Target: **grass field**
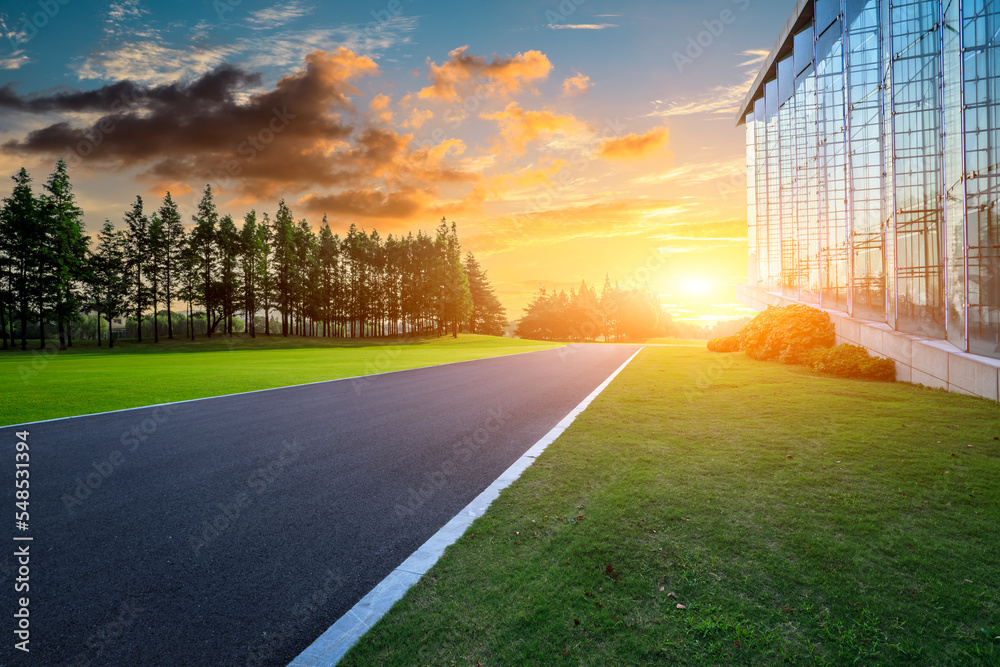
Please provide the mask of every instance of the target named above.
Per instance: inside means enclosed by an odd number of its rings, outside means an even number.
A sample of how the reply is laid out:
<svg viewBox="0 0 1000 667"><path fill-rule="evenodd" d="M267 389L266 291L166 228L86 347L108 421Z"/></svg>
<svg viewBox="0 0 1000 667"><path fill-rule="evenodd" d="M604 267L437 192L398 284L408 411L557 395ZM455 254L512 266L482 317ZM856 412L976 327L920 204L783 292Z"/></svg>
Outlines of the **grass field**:
<svg viewBox="0 0 1000 667"><path fill-rule="evenodd" d="M637 664L770 665L1000 665L1000 508L1000 404L919 387L819 377L807 370L688 348L646 348L547 451L500 498L345 658L341 665L633 665Z"/></svg>
<svg viewBox="0 0 1000 667"><path fill-rule="evenodd" d="M0 426L187 399L261 389L558 347L555 343L463 334L457 338L437 337L357 339L328 339L278 336L250 338L242 335L208 339L150 342L118 341L113 351L87 340L61 352L53 347L45 353L38 350L0 352Z"/></svg>

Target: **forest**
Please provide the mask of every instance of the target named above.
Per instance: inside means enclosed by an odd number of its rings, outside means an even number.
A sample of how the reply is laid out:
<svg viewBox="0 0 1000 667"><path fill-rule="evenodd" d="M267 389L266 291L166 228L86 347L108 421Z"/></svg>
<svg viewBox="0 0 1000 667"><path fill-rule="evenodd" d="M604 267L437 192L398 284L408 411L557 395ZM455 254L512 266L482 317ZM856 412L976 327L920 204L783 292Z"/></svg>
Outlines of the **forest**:
<svg viewBox="0 0 1000 667"><path fill-rule="evenodd" d="M111 321L127 317L140 343L146 338L226 334L243 329L247 334L352 337L395 335L423 332L503 335L507 317L483 269L470 251L463 258L455 224L442 220L434 232L381 237L375 229L368 233L352 224L344 237L332 232L325 215L317 233L305 219L297 220L282 199L273 218L250 210L238 226L230 215L219 215L210 186L206 186L188 232L169 191L158 207L148 207L139 195L126 211L121 229L107 219L93 241L85 234L82 209L77 205L64 161L60 160L38 194L33 191L31 175L23 168L13 176L14 188L0 210L0 329L3 347L27 349L29 334L45 349L47 337L56 333L60 350L72 345L72 332L112 343Z"/></svg>

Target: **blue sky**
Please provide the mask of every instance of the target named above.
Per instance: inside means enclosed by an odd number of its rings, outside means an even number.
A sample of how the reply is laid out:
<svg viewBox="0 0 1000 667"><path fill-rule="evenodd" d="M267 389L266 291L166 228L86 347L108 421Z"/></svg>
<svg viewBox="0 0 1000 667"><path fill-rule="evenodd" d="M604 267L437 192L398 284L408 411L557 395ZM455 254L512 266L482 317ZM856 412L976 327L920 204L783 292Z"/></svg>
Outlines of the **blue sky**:
<svg viewBox="0 0 1000 667"><path fill-rule="evenodd" d="M745 213L742 187L743 131L734 124L735 108L793 5L789 0L707 0L703 2L434 2L419 0L340 3L217 0L209 2L45 0L2 4L0 11L0 169L12 174L23 165L41 182L59 157L71 157L71 175L91 232L107 217L116 223L137 194L156 204L167 189L191 212L206 183L211 183L224 210L239 218L250 209L273 212L282 196L296 214L317 225L325 212L336 230L352 223L386 234L433 227L442 215L457 221L464 245L480 257L513 319L539 285L561 287L602 280L605 273L624 283L649 283L680 318L707 320L738 315L731 286L745 278ZM273 121L275 102L295 106Z"/></svg>

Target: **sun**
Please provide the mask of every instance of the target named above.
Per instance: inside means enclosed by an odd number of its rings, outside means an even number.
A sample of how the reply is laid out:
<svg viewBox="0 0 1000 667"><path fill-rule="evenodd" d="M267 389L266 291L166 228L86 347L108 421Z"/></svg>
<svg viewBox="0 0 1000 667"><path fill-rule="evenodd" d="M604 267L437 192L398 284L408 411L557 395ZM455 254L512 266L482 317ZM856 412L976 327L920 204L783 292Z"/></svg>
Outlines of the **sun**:
<svg viewBox="0 0 1000 667"><path fill-rule="evenodd" d="M687 295L698 296L703 296L712 290L712 282L704 277L692 276L683 279L681 285L682 292Z"/></svg>

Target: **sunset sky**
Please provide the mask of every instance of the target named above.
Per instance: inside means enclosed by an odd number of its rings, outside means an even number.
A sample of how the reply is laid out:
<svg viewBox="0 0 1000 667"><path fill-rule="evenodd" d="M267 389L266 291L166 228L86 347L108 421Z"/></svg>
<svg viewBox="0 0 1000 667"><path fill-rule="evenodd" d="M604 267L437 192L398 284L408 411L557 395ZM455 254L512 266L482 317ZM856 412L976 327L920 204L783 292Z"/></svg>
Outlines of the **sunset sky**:
<svg viewBox="0 0 1000 667"><path fill-rule="evenodd" d="M24 165L40 186L59 157L65 157L91 235L107 217L117 224L137 193L153 208L169 189L188 223L206 183L211 183L221 211L240 219L251 208L273 214L280 197L316 227L325 213L339 233L351 223L384 235L433 228L443 215L457 222L464 248L475 252L514 320L539 286L569 289L583 279L600 286L605 274L625 285L647 280L676 319L708 322L741 315L732 285L747 280L743 129L734 125L735 110L793 4L790 0L433 2L426 0L351 2L223 0L158 2L133 0L111 3L49 0L3 4L0 16L0 173L11 175Z"/></svg>

